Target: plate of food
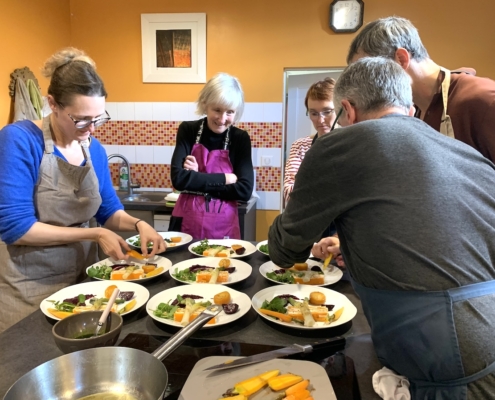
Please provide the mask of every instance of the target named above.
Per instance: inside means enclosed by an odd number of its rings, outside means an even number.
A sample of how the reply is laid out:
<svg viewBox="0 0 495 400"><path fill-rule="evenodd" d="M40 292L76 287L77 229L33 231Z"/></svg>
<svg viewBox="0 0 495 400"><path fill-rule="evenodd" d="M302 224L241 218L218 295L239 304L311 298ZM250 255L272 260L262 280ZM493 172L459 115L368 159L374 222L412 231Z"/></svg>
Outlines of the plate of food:
<svg viewBox="0 0 495 400"><path fill-rule="evenodd" d="M244 398L251 400L258 400L284 398L293 393L295 399L303 399L304 395L315 400L337 400L336 395L325 369L319 364L311 361L302 360L276 359L244 366L223 371L204 371L209 367L243 357L233 356L212 356L203 358L196 363L185 383L179 397L182 400L193 399L214 400L221 399L223 395L233 398L242 385L250 394ZM248 384L255 381L259 377L271 384L257 386ZM276 380L283 375L285 376Z"/></svg>
<svg viewBox="0 0 495 400"><path fill-rule="evenodd" d="M260 242L256 245L256 249L261 253L265 255L269 256L268 244L268 240L265 240Z"/></svg>
<svg viewBox="0 0 495 400"><path fill-rule="evenodd" d="M180 232L175 232L172 231L168 232L157 232L162 236L166 243L167 247L167 251L171 251L181 247L189 243L193 240L192 236L188 234ZM125 240L131 248L135 250L141 250L141 242L140 235L135 235ZM153 244L152 242L148 243L148 248L152 248Z"/></svg>
<svg viewBox="0 0 495 400"><path fill-rule="evenodd" d="M144 259L142 255L134 250L129 252L130 257L128 261L117 261L109 258L89 266L86 270L87 275L92 278L98 280L109 280L116 281L123 280L131 282L143 283L149 280L162 275L172 267L172 261L164 257L156 255L148 259Z"/></svg>
<svg viewBox="0 0 495 400"><path fill-rule="evenodd" d="M252 272L252 267L245 262L236 259L224 258L206 257L200 260L196 258L183 261L176 264L171 267L170 272L171 277L179 282L191 284L198 283L215 283L225 285L229 285L237 283L248 278Z"/></svg>
<svg viewBox="0 0 495 400"><path fill-rule="evenodd" d="M252 254L256 251L256 247L248 241L233 239L204 239L204 240L190 244L188 249L193 254L197 256L208 257L220 257L241 258Z"/></svg>
<svg viewBox="0 0 495 400"><path fill-rule="evenodd" d="M316 288L309 285L295 284L288 284L269 287L258 292L252 297L252 305L254 309L260 316L277 324L296 329L324 329L341 325L353 319L357 313L357 309L345 295L332 290L320 287Z"/></svg>
<svg viewBox="0 0 495 400"><path fill-rule="evenodd" d="M240 318L246 314L251 307L251 299L245 294L225 286L213 285L193 284L185 286L179 286L165 290L157 294L150 299L147 305L147 312L154 319L159 322L180 328L186 325L196 317L203 309L212 304L222 304L224 310L213 319L208 322L202 329L215 327L230 323Z"/></svg>
<svg viewBox="0 0 495 400"><path fill-rule="evenodd" d="M262 264L259 269L260 274L267 279L273 282L281 284L297 284L295 283L317 286L325 286L333 284L340 280L344 273L338 268L331 266L325 269L322 262L309 259L305 261L307 262L294 264L293 267L286 269L280 268L271 261Z"/></svg>
<svg viewBox="0 0 495 400"><path fill-rule="evenodd" d="M112 311L125 315L143 306L148 300L150 295L148 290L144 287L133 282L121 281L110 282L98 281L92 281L69 286L58 291L41 301L40 306L41 311L47 316L55 320L59 320L73 314L87 311L104 310L109 298L116 287L121 291L112 309Z"/></svg>

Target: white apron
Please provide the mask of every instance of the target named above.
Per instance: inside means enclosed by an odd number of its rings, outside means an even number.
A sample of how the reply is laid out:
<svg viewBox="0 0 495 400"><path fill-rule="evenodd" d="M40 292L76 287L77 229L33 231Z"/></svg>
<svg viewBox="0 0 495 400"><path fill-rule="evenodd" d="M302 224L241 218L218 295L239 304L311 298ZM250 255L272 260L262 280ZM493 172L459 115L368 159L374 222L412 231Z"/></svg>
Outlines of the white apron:
<svg viewBox="0 0 495 400"><path fill-rule="evenodd" d="M96 243L88 241L52 246L39 246L7 245L0 240L0 303L2 307L0 314L0 333L38 309L42 300L57 291L84 279L84 271L86 267L98 261ZM34 193L34 201L38 222L59 226L88 228L90 220L96 213L101 204L101 197L99 193L99 183L93 168L87 143L81 143L86 162L86 166L74 166L53 154L54 148L50 127L49 117L45 117L42 126L45 148Z"/></svg>

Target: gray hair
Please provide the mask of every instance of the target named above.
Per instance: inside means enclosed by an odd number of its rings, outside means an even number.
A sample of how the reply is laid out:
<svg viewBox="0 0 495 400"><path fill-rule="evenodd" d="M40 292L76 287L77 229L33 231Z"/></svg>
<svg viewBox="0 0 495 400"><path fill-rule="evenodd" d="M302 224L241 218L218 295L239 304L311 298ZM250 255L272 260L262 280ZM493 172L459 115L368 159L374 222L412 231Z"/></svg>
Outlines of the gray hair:
<svg viewBox="0 0 495 400"><path fill-rule="evenodd" d="M367 56L379 56L394 59L396 50L400 48L406 49L414 60L419 62L429 58L428 52L422 43L417 30L411 22L404 18L394 16L376 20L367 24L359 34L355 37L350 46L347 58L347 63L350 63L357 53L362 52Z"/></svg>
<svg viewBox="0 0 495 400"><path fill-rule="evenodd" d="M64 107L72 104L74 95L95 96L106 97L107 93L102 80L96 71L96 67L94 61L83 51L72 47L68 47L59 51L50 57L45 63L42 69L42 75L50 79L50 83L48 89L48 94L52 95L55 101L60 105Z"/></svg>
<svg viewBox="0 0 495 400"><path fill-rule="evenodd" d="M208 106L220 106L235 110L234 122L238 122L242 116L244 109L244 97L242 88L238 79L225 73L219 73L209 80L200 92L197 102L197 108L196 113L200 115L204 115Z"/></svg>
<svg viewBox="0 0 495 400"><path fill-rule="evenodd" d="M381 57L365 57L348 66L339 77L334 90L334 100L336 105L340 106L343 99L347 100L361 112L366 113L378 111L391 107L401 107L408 112L413 104L412 96L411 79L399 64L392 60Z"/></svg>

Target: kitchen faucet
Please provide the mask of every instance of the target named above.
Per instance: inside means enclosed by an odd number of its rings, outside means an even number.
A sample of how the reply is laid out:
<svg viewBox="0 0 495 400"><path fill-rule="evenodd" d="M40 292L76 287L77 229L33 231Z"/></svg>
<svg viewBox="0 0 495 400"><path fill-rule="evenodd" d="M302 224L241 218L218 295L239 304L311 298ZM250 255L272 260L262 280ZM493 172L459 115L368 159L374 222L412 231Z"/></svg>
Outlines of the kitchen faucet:
<svg viewBox="0 0 495 400"><path fill-rule="evenodd" d="M130 164L127 158L120 154L112 154L108 156L107 160L109 161L113 158L120 158L124 163L127 168L129 179L128 185L127 188L128 196L122 199L124 201L150 201L150 200L138 194L135 194L133 191L134 188L138 188L141 186L138 184L133 184L131 178L131 173Z"/></svg>

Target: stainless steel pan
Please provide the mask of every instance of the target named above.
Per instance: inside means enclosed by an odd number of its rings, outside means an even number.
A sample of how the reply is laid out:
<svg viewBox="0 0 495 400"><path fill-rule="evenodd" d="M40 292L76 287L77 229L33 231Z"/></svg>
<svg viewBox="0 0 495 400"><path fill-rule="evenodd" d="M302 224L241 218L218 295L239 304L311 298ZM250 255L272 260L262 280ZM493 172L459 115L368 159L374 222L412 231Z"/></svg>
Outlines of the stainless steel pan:
<svg viewBox="0 0 495 400"><path fill-rule="evenodd" d="M174 335L153 353L149 354L143 351L129 348L109 347L90 349L72 353L51 360L35 368L20 378L9 390L3 400L24 400L28 399L59 400L74 400L94 394L105 393L125 393L139 400L162 400L168 381L168 373L161 361L174 351L191 335L222 310L222 307L213 305L208 308L189 324Z"/></svg>

